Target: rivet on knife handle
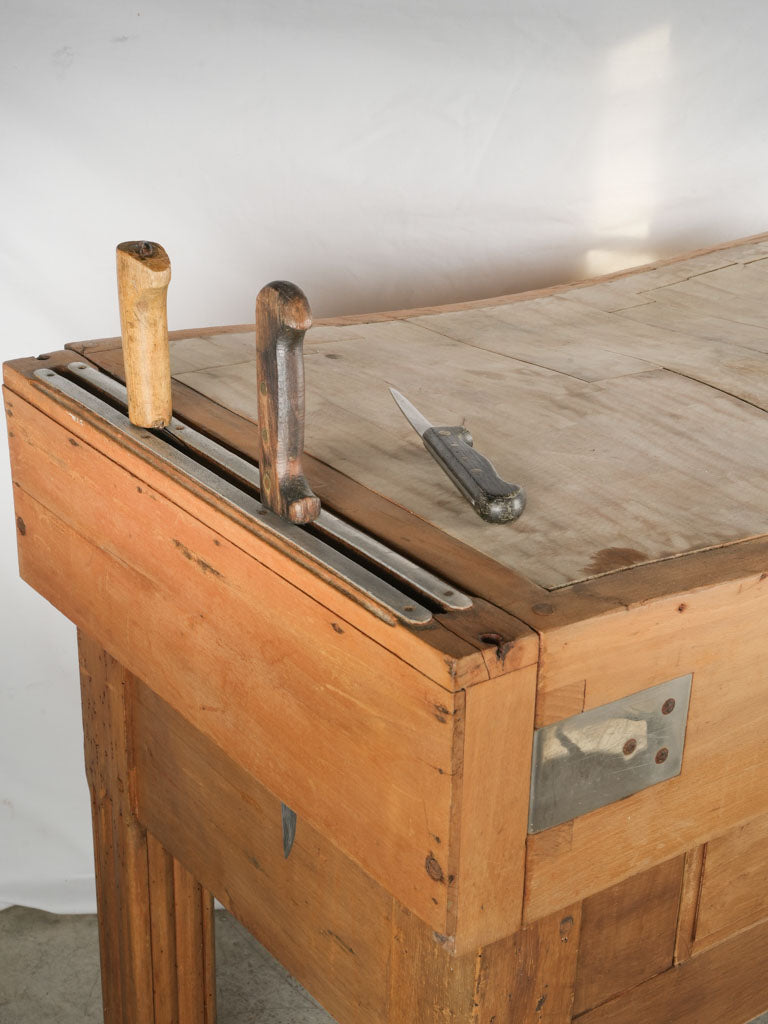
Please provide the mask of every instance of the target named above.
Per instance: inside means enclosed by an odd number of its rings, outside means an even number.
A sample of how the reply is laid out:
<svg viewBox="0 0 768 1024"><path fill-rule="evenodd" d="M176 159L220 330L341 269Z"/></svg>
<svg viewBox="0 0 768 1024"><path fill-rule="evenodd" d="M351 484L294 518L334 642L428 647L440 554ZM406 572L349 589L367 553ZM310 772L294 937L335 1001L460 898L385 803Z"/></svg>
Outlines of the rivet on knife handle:
<svg viewBox="0 0 768 1024"><path fill-rule="evenodd" d="M298 524L313 522L320 512L320 501L312 492L304 476L301 464L304 442L304 379L302 346L305 332L311 325L311 314L306 297L298 287L288 282L276 281L265 286L258 295L256 305L257 377L258 383L258 419L261 451L260 468L261 502L280 516Z"/></svg>
<svg viewBox="0 0 768 1024"><path fill-rule="evenodd" d="M166 300L171 271L170 260L163 247L156 243L147 241L121 242L117 247L117 276L129 419L137 426L155 428L167 426L172 418L171 378L167 324Z"/></svg>

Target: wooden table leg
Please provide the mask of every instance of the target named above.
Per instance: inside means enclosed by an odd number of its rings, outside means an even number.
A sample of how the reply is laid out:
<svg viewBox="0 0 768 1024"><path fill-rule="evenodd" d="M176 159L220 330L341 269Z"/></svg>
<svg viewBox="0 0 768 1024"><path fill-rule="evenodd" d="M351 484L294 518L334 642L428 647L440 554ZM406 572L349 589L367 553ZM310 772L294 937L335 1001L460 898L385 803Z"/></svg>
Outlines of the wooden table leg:
<svg viewBox="0 0 768 1024"><path fill-rule="evenodd" d="M133 679L129 673L94 640L79 631L78 636L85 743L85 759L92 804L104 1011L105 1024L215 1024L215 989L212 898L139 822L134 814L131 721Z"/></svg>

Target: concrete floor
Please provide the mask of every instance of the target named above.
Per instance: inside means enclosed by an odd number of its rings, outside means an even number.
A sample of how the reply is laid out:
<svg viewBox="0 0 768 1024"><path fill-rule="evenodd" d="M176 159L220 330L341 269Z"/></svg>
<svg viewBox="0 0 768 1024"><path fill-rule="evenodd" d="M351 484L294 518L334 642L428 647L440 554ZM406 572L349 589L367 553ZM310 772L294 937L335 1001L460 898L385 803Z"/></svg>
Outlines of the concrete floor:
<svg viewBox="0 0 768 1024"><path fill-rule="evenodd" d="M0 912L0 1024L102 1024L102 1014L97 927L95 915L60 916L20 907L12 907ZM216 915L218 1024L334 1024L333 1020L230 914L220 910Z"/></svg>
<svg viewBox="0 0 768 1024"><path fill-rule="evenodd" d="M0 912L0 1024L102 1024L97 929L94 915L59 916L20 907L12 907ZM226 911L216 913L216 935L219 1024L335 1024L332 1019L284 969ZM768 1024L768 1011L750 1023Z"/></svg>

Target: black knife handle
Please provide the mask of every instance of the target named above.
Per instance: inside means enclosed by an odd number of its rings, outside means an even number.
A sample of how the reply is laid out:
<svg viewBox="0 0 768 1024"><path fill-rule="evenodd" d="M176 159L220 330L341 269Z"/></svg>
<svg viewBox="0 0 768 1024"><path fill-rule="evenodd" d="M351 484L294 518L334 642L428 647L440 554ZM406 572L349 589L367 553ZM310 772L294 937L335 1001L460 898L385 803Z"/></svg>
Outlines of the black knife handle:
<svg viewBox="0 0 768 1024"><path fill-rule="evenodd" d="M525 507L525 493L519 485L507 483L499 477L490 461L474 449L471 435L467 429L461 426L428 427L422 435L424 446L483 520L493 523L502 523L518 519Z"/></svg>

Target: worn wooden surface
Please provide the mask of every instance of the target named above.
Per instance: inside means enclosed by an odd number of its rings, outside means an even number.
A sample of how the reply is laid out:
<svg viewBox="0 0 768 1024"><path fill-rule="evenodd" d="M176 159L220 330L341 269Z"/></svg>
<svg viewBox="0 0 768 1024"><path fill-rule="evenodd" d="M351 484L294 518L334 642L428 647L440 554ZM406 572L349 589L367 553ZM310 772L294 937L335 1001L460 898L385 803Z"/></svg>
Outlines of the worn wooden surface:
<svg viewBox="0 0 768 1024"><path fill-rule="evenodd" d="M755 309L768 293L768 242L759 240L604 282L490 305L361 324L316 327L306 335L307 449L312 455L410 509L458 539L549 588L690 551L728 543L768 532L768 477L768 326ZM528 510L517 524L494 529L476 520L427 457L390 399L387 384L401 389L433 422L465 422L502 475L523 482L528 492ZM254 340L251 332L172 341L175 379L256 420Z"/></svg>
<svg viewBox="0 0 768 1024"><path fill-rule="evenodd" d="M103 949L107 971L121 980L109 998L150 1020L203 1024L213 1011L208 891L214 891L345 1024L534 1024L568 1022L740 1024L768 1006L765 965L765 856L768 780L765 757L768 586L762 392L768 243L764 239L582 286L455 308L322 324L308 347L323 391L330 455L306 459L310 482L330 505L479 597L471 614L442 614L423 635L391 625L203 492L29 380L34 360L5 368L21 562L24 577L112 651L135 676L109 661L122 700L91 714L123 724L131 815L117 832L108 803L94 815L102 894L112 892L126 873L136 895ZM479 394L471 369L496 368L514 388L527 381L540 422L538 465L596 466L588 513L560 526L552 504L547 538L517 531L508 559L416 503L359 472L332 449L377 427L381 451L368 452L367 469L404 461L383 409L333 401L341 374L351 395L368 393L371 351L413 381L425 352L435 358L440 395ZM682 776L525 840L531 729L689 672L694 679ZM239 330L189 333L175 340L177 411L256 461L259 439L252 420L205 397L199 379L248 378L253 334ZM300 812L296 846L286 862L280 841L280 800ZM112 373L123 373L120 350L106 343L90 355ZM614 466L594 439L616 433L628 465ZM142 901L150 906L151 954L136 939L147 926ZM401 379L400 387L435 419L440 417ZM181 974L160 952L182 949ZM421 486L423 466L402 478Z"/></svg>
<svg viewBox="0 0 768 1024"><path fill-rule="evenodd" d="M520 923L525 832L524 798L516 790L505 793L489 819L477 804L477 794L488 791L483 777L470 776L469 820L481 826L465 856L468 881L460 915L454 897L461 848L460 819L465 696L462 688L446 690L267 569L217 532L215 518L205 524L91 448L86 424L78 423L79 438L17 397L12 399L13 463L17 484L17 512L26 525L19 544L22 575L79 625L96 634L138 676L151 676L158 692L303 817L321 829L437 931L453 936L458 951L492 939ZM498 736L512 745L518 770L525 771L530 757L535 668L495 674L506 666L503 647L496 648L493 698L477 701L479 720L495 705ZM494 887L482 864L505 857L503 877L511 884L502 908L480 913ZM512 807L516 810L499 833L493 817ZM472 714L476 752L485 741ZM66 495L76 485L83 500L72 504ZM491 673L480 658L487 682Z"/></svg>
<svg viewBox="0 0 768 1024"><path fill-rule="evenodd" d="M569 1021L578 949L580 907L574 907L502 940L455 957L444 940L393 898L306 821L299 819L294 849L287 860L282 853L279 800L144 685L137 684L135 719L138 817L162 840L164 846L178 855L343 1024L368 1020L399 1024L519 1024L523 1022L558 1024ZM195 815L201 793L206 793L206 815Z"/></svg>
<svg viewBox="0 0 768 1024"><path fill-rule="evenodd" d="M768 659L768 574L759 572L736 583L726 583L664 599L556 631L544 636L539 677L539 692L585 681L585 710L690 672L694 673L681 776L573 820L567 841L555 845L548 831L528 838L526 913L530 920L588 893L595 892L680 853L768 810L768 777L764 738L768 720L768 690L763 669Z"/></svg>
<svg viewBox="0 0 768 1024"><path fill-rule="evenodd" d="M117 248L117 276L122 338L128 396L129 418L138 426L161 427L169 424L172 414L171 379L168 338L166 297L171 274L170 261L164 249L156 243L143 241L121 243Z"/></svg>
<svg viewBox="0 0 768 1024"><path fill-rule="evenodd" d="M763 922L742 933L624 993L579 1017L579 1024L680 1024L744 1024L763 1012L768 1006L768 971L766 967L766 946L768 942L768 922Z"/></svg>
<svg viewBox="0 0 768 1024"><path fill-rule="evenodd" d="M706 858L703 866L695 926L694 951L699 952L733 933L768 917L768 815L762 815L725 834L712 839L706 846Z"/></svg>
<svg viewBox="0 0 768 1024"><path fill-rule="evenodd" d="M684 857L678 857L636 875L617 885L584 900L582 906L578 964L573 1009L574 1016L602 1003L616 994L633 988L672 966Z"/></svg>
<svg viewBox="0 0 768 1024"><path fill-rule="evenodd" d="M320 512L320 501L312 492L303 472L305 391L302 347L305 332L311 325L310 309L304 293L289 282L277 281L265 286L259 293L256 303L256 339L257 399L260 446L260 492L262 502L282 517L299 524L312 522Z"/></svg>
<svg viewBox="0 0 768 1024"><path fill-rule="evenodd" d="M17 493L17 511L27 526L19 554L23 576L80 626L97 634L134 673L152 678L154 687L302 816L325 828L376 877L382 878L439 931L446 931L447 886L426 873L425 860L433 846L432 834L449 835L453 772L453 695L363 637L298 591L279 597L285 584L156 495L102 460L89 468L92 455L83 443L75 447L55 433L50 437L50 460L19 447L15 464L30 491ZM58 452L69 456L66 474L71 483L75 461L87 501L73 508L54 496L66 492ZM105 527L97 542L84 538L95 518ZM105 508L115 496L112 516Z"/></svg>
<svg viewBox="0 0 768 1024"><path fill-rule="evenodd" d="M8 389L6 416L12 420L14 394L76 434L111 461L119 463L174 504L188 510L196 518L206 522L213 510L217 531L242 550L416 668L448 689L458 689L490 677L489 664L499 665L498 652L502 650L504 671L531 664L538 659L538 638L532 629L516 618L481 601L470 616L463 613L441 613L429 627L416 632L392 622L384 622L379 611L371 614L367 603L352 594L337 575L321 571L315 563L306 564L292 545L282 545L260 530L258 520L238 513L211 495L209 491L140 448L133 447L124 437L81 408L50 401L51 394L29 378L42 364L34 358L3 365ZM215 438L241 449L247 457L256 458L258 440L253 430L243 431L243 421L203 399L185 402L192 392L177 397L192 423L197 423L200 401L205 407L204 428ZM350 483L343 509L354 521L370 494L337 473L330 484L336 493ZM373 499L386 541L387 527L401 537L413 523L425 526L422 521L407 515L405 521L392 514L393 505ZM71 361L71 353L61 352L44 357L47 368ZM475 593L479 581L475 565L465 565ZM413 539L416 551L423 550L423 535L419 529ZM482 639L488 635L501 636L501 643ZM430 536L440 534L428 527ZM122 366L119 349L117 362Z"/></svg>
<svg viewBox="0 0 768 1024"><path fill-rule="evenodd" d="M469 593L481 595L486 601L512 614L518 626L503 635L514 641L513 651L518 665L529 663L536 657L532 634L526 635L522 620L543 635L582 620L639 605L662 596L685 592L725 580L739 580L768 564L768 539L763 537L700 551L685 557L634 566L595 578L581 585L549 591L447 534L401 506L367 488L322 462L307 456L308 472L313 486L327 507L351 519L390 545L425 564ZM186 421L254 459L258 458L257 437L253 423L174 380L174 406ZM122 378L123 370L120 348L98 348L91 356L109 373ZM8 367L5 373L31 402L39 401L36 393ZM451 628L466 638L466 615L449 617ZM21 360L12 365L24 374L40 365L34 360ZM71 358L68 353L52 353L48 365ZM367 630L373 629L370 615L355 620ZM462 681L468 680L466 660L460 669ZM305 574L304 586L312 590L313 582Z"/></svg>
<svg viewBox="0 0 768 1024"><path fill-rule="evenodd" d="M463 779L458 817L461 822L458 896L456 908L457 926L448 930L462 937L458 952L464 952L481 937L487 943L518 931L522 921L530 765L529 738L532 733L537 669L532 666L469 689L467 696L461 767Z"/></svg>
<svg viewBox="0 0 768 1024"><path fill-rule="evenodd" d="M79 633L86 771L92 800L105 1024L215 1024L214 954L212 941L213 909L211 896L148 834L135 815L134 796L135 767L133 741L134 680L125 674L123 667L86 634Z"/></svg>

